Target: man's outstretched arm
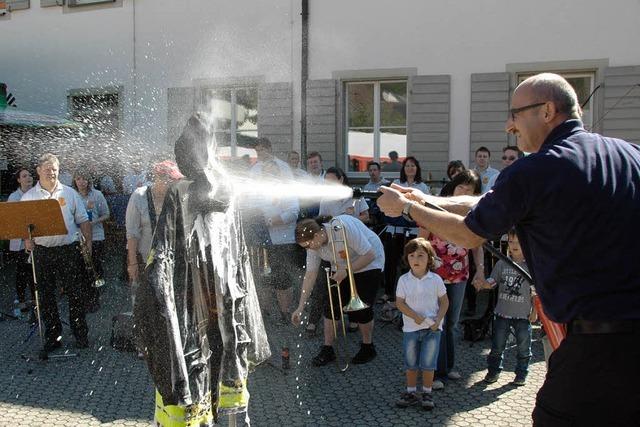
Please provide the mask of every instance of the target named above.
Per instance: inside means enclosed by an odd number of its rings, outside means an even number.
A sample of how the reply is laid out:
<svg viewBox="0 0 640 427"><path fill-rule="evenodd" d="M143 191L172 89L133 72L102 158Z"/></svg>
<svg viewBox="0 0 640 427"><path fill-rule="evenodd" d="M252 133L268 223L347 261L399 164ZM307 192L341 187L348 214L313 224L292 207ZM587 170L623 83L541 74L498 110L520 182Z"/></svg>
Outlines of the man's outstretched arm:
<svg viewBox="0 0 640 427"><path fill-rule="evenodd" d="M401 216L404 206L408 203L413 202L409 214L417 224L427 229L440 237L457 245L469 248L481 246L485 239L470 230L464 222L464 216L478 201L479 197L465 196L446 198L442 198L426 195L420 192L410 191L397 186L387 187L380 187L383 195L378 198L377 204L386 215L393 217ZM424 201L444 207L448 212L439 211L425 206Z"/></svg>

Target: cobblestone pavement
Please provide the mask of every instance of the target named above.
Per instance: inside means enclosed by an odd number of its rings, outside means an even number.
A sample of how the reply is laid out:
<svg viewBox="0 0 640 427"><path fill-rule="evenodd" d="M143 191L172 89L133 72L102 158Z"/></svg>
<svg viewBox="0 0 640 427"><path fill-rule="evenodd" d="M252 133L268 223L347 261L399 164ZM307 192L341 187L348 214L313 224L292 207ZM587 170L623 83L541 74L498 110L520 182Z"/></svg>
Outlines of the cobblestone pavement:
<svg viewBox="0 0 640 427"><path fill-rule="evenodd" d="M526 387L516 387L509 384L514 377L515 347L506 352L505 370L497 383L487 386L481 381L485 373L485 358L490 346L489 339L470 346L468 342L459 342L457 368L462 374L462 379L448 382L444 390L434 392L436 410L425 412L416 407L401 409L395 407L394 402L405 385L401 362L401 333L394 326L378 322L373 336L379 356L370 364L351 366L346 373L338 373L335 364L319 368L309 368L309 360L318 350L320 337L309 338L290 325L280 325L265 316L274 356L251 375L249 388L251 395L249 415L254 426L290 425L295 426L407 426L426 425L459 426L528 426L536 392L544 380L545 370L541 341L535 340L533 347L534 355ZM88 316L91 348L79 351L77 357L45 362L24 359L21 355L36 352L39 348L37 334L23 344L29 332L27 323L22 321L0 321L0 426L149 426L153 417L153 387L143 361L137 360L134 354L116 351L109 346L111 316L127 309L127 289L117 278L119 271L115 268L110 271L99 312ZM10 312L12 292L0 270L0 310ZM291 349L291 368L285 372L281 368L280 350L284 345ZM66 326L63 337L64 347L55 354L76 352L69 331ZM348 334L348 356L358 351L358 333ZM67 316L62 300L63 319Z"/></svg>

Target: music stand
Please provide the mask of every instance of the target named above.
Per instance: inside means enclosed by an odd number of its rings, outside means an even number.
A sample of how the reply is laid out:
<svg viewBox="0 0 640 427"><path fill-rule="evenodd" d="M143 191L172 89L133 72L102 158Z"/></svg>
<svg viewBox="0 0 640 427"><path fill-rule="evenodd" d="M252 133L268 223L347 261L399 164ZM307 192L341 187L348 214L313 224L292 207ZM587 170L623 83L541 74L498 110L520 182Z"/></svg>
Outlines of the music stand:
<svg viewBox="0 0 640 427"><path fill-rule="evenodd" d="M66 228L58 200L54 199L0 203L0 218L4 219L0 223L0 238L5 240L16 239L30 240L36 237L63 235L68 233ZM38 291L38 284L35 267L35 256L31 251L31 261L34 284L35 307L39 334L42 348L38 356L40 360L47 360L48 358L77 356L76 354L54 355L49 356L44 349L44 341Z"/></svg>

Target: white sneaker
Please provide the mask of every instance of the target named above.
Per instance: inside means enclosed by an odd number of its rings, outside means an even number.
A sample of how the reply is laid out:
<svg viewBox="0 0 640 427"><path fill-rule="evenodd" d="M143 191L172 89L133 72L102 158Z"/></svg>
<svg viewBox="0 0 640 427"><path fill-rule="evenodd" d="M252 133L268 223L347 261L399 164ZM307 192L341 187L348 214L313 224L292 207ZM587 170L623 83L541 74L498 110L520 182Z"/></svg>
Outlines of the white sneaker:
<svg viewBox="0 0 640 427"><path fill-rule="evenodd" d="M461 374L457 371L452 371L447 374L448 378L453 380L457 380L461 379Z"/></svg>
<svg viewBox="0 0 640 427"><path fill-rule="evenodd" d="M432 390L440 390L444 389L444 384L442 381L438 380L434 380L432 386Z"/></svg>

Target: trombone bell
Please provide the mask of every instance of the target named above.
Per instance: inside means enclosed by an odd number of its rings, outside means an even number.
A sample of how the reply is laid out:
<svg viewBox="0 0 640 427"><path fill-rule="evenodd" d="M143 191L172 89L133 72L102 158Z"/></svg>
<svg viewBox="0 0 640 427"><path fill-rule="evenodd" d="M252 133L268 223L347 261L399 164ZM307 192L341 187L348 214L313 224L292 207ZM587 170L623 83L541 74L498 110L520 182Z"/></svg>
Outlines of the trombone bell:
<svg viewBox="0 0 640 427"><path fill-rule="evenodd" d="M349 301L348 304L343 307L343 312L347 312L345 313L352 312L362 310L368 308L369 306L360 299L358 295L354 295Z"/></svg>

